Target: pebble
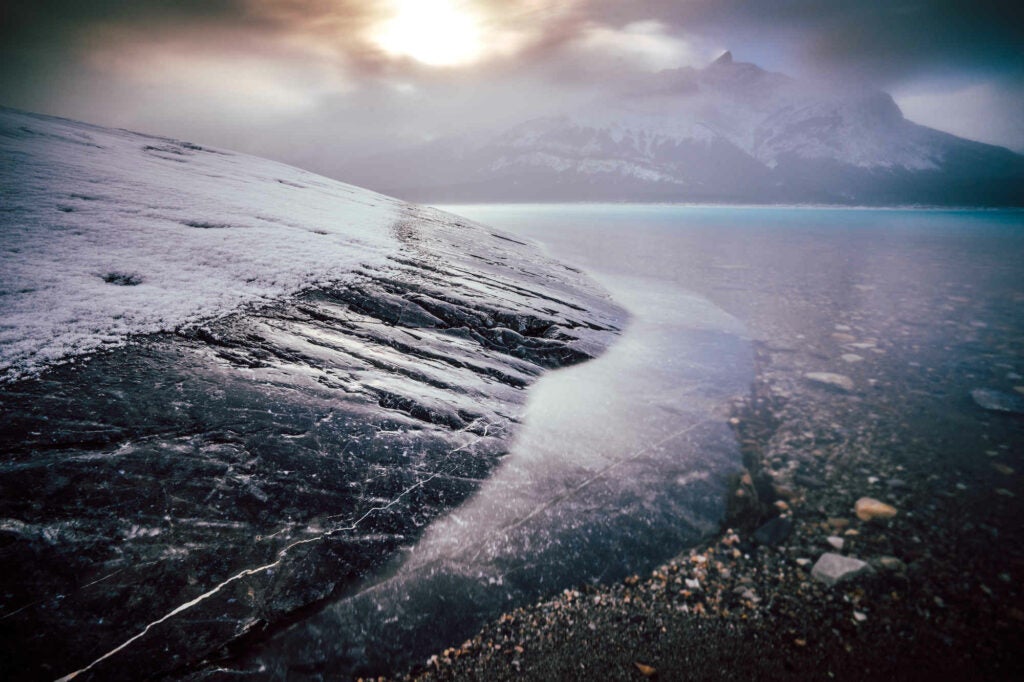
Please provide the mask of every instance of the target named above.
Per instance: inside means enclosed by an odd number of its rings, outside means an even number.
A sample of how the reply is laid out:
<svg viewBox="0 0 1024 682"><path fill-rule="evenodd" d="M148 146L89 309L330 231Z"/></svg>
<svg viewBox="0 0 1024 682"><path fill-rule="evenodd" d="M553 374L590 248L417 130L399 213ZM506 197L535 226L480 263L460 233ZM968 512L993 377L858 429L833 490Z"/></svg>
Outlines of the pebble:
<svg viewBox="0 0 1024 682"><path fill-rule="evenodd" d="M848 392L853 390L855 385L852 379L847 376L841 374L826 372L812 372L804 374L805 379L815 384Z"/></svg>
<svg viewBox="0 0 1024 682"><path fill-rule="evenodd" d="M831 546L838 551L841 551L843 548L845 543L844 539L837 536L830 536L826 538L826 542Z"/></svg>
<svg viewBox="0 0 1024 682"><path fill-rule="evenodd" d="M850 519L839 517L831 517L827 519L827 525L837 530L842 530L848 527L850 523Z"/></svg>
<svg viewBox="0 0 1024 682"><path fill-rule="evenodd" d="M896 557L890 556L883 556L878 559L878 564L884 569L890 571L901 571L905 570L906 566L903 561L902 561Z"/></svg>
<svg viewBox="0 0 1024 682"><path fill-rule="evenodd" d="M979 388L971 391L971 395L976 404L986 410L997 412L1016 414L1024 414L1024 397L986 388Z"/></svg>
<svg viewBox="0 0 1024 682"><path fill-rule="evenodd" d="M782 517L777 517L762 525L754 532L753 537L759 544L770 546L775 546L781 543L787 539L792 531L793 524L790 519Z"/></svg>
<svg viewBox="0 0 1024 682"><path fill-rule="evenodd" d="M749 588L741 587L736 588L735 592L739 594L742 598L754 603L757 603L761 601L760 597L758 596L756 592Z"/></svg>
<svg viewBox="0 0 1024 682"><path fill-rule="evenodd" d="M801 474L796 474L793 480L798 484L814 489L824 488L827 484L822 479L807 475Z"/></svg>
<svg viewBox="0 0 1024 682"><path fill-rule="evenodd" d="M861 356L853 353L847 353L840 356L841 360L848 363L857 363L862 361L865 359Z"/></svg>
<svg viewBox="0 0 1024 682"><path fill-rule="evenodd" d="M829 586L833 586L841 582L855 578L872 570L869 564L861 560L834 553L825 553L820 557L811 570L812 577Z"/></svg>
<svg viewBox="0 0 1024 682"><path fill-rule="evenodd" d="M897 513L896 508L873 498L867 497L862 497L856 501L854 509L857 517L863 521L870 521L874 519L888 519L894 517Z"/></svg>
<svg viewBox="0 0 1024 682"><path fill-rule="evenodd" d="M658 671L653 667L640 662L635 662L634 665L641 675L645 677L650 677L654 676Z"/></svg>

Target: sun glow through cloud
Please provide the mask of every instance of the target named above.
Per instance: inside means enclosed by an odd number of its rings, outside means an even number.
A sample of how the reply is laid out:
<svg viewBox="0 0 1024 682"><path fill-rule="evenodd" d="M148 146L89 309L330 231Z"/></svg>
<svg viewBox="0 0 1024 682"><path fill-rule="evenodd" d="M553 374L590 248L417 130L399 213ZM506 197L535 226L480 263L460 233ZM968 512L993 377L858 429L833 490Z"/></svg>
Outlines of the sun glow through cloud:
<svg viewBox="0 0 1024 682"><path fill-rule="evenodd" d="M428 66L454 66L471 63L480 57L483 50L480 26L477 17L452 0L395 0L392 17L381 25L375 36L375 42L388 53L397 56L407 56Z"/></svg>

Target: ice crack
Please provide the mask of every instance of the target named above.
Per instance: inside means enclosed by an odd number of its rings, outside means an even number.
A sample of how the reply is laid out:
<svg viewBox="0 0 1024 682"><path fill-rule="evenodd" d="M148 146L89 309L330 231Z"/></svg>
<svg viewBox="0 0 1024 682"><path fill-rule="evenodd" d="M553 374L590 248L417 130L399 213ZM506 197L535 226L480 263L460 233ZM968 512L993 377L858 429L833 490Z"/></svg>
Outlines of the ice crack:
<svg viewBox="0 0 1024 682"><path fill-rule="evenodd" d="M337 527L317 536L293 542L279 551L275 561L261 566L246 569L226 579L211 589L188 602L180 605L156 620L149 623L139 632L82 668L60 678L55 682L67 682L90 670L102 662L112 657L146 635L149 631L179 614L214 596L227 586L244 578L262 573L277 567L288 555L290 551L299 546L319 541L339 533L353 531L364 521L373 514L389 509L409 494L438 477L451 473L446 469L441 469L405 489L386 504L371 508L348 526ZM446 453L445 459L458 452L470 447L485 437L481 436Z"/></svg>

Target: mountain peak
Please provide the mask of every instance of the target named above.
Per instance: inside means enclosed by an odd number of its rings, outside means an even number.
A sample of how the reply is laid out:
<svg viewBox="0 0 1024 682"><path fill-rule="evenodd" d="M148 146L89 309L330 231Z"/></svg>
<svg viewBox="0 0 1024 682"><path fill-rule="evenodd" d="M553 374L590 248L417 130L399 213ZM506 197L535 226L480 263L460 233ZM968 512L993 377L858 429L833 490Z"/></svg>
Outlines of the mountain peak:
<svg viewBox="0 0 1024 682"><path fill-rule="evenodd" d="M731 51L727 50L712 62L712 65L728 65L733 63L733 57Z"/></svg>

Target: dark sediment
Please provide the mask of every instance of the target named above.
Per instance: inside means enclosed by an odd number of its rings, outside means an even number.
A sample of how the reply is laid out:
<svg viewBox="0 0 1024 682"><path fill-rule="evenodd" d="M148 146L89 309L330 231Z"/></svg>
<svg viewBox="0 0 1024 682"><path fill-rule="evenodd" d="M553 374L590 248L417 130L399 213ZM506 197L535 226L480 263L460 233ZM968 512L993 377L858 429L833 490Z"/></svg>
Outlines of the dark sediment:
<svg viewBox="0 0 1024 682"><path fill-rule="evenodd" d="M882 452L851 449L849 442L797 415L806 409L820 415L829 408L780 402L760 391L737 409L737 430L745 445L749 464L763 472L788 449L779 445L792 438L811 446L813 461L801 462L799 477L811 485L789 479L773 482L769 493L754 503L736 506L742 512L720 536L651 572L602 589L586 586L503 616L464 644L455 644L410 673L416 679L640 679L637 663L654 669L658 679L1017 679L1024 670L1019 652L1024 643L1024 605L1014 576L1023 568L1018 500L1024 489L1006 462L1012 453L1001 450L970 475L896 463L917 460L921 442L899 447L899 433L889 433ZM872 571L830 588L810 575L813 564L823 553L836 551L828 542L829 537L843 539L842 554L864 559ZM854 502L869 493L898 507L895 519L862 521L854 514ZM785 519L792 523L792 533L777 541L756 538L766 519ZM736 488L748 500L759 477L756 473Z"/></svg>
<svg viewBox="0 0 1024 682"><path fill-rule="evenodd" d="M466 642L455 642L406 674L417 679L777 679L1019 679L1024 672L1024 598L1018 582L1024 566L1024 421L1011 410L991 408L988 391L998 392L1000 407L1023 390L1024 291L1012 266L990 255L959 261L955 272L941 260L895 278L850 286L811 265L781 271L766 252L766 267L718 274L696 265L687 283L742 319L758 334L758 377L749 397L735 404L732 422L743 447L747 474L738 480L721 534L650 573L603 587L584 585L500 617ZM865 561L871 568L831 586L811 574L816 563L827 552ZM858 518L855 504L866 496L894 506L895 517ZM921 276L934 266L944 271L937 287ZM861 296L880 306L865 309L854 304ZM785 253L800 254L800 244L790 244ZM824 251L831 242L822 237L815 244ZM809 377L826 372L846 379Z"/></svg>

